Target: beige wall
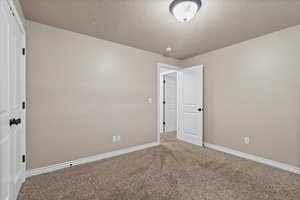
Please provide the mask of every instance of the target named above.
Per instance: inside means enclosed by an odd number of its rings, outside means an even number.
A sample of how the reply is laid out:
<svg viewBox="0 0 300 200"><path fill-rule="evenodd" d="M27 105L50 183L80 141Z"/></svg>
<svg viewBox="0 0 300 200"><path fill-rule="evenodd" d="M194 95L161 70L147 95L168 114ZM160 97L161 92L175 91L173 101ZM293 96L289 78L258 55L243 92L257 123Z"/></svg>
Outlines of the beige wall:
<svg viewBox="0 0 300 200"><path fill-rule="evenodd" d="M27 142L28 168L31 169L50 165L118 149L152 142L156 140L156 63L161 62L176 65L189 66L200 64L205 64L205 141L300 167L300 43L300 26L294 27L179 62L179 61L144 51L110 42L32 22L27 21L27 99L28 103L27 124ZM121 135L121 144L112 144L112 135ZM245 145L242 139L249 135L251 140L250 145ZM153 98L154 104L147 104L147 97Z"/></svg>
<svg viewBox="0 0 300 200"><path fill-rule="evenodd" d="M183 61L181 65L190 66L198 64L204 64L205 68L205 110L204 125L205 141L210 143L224 146L247 153L253 154L277 161L300 167L300 26L296 26L284 30L218 50L202 55L191 58ZM250 145L244 145L243 138L250 135L251 142Z"/></svg>
<svg viewBox="0 0 300 200"><path fill-rule="evenodd" d="M167 63L176 65L179 61L148 52L110 42L32 22L27 21L27 101L28 105L27 122L27 141L28 169L41 167L124 148L156 141L157 134L156 129L156 67L158 62ZM121 135L121 144L112 144L112 135ZM153 98L153 104L149 104L147 98Z"/></svg>

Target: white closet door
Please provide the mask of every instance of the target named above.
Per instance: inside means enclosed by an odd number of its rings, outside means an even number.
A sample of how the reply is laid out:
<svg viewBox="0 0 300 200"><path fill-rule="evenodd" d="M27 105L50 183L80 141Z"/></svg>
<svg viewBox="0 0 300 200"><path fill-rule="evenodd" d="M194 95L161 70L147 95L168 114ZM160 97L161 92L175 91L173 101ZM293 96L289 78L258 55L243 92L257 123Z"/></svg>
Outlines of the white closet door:
<svg viewBox="0 0 300 200"><path fill-rule="evenodd" d="M179 77L180 97L179 107L180 111L179 122L180 122L179 129L179 134L176 136L180 139L190 143L202 146L203 144L203 66L196 66L194 67L187 68L180 70Z"/></svg>
<svg viewBox="0 0 300 200"><path fill-rule="evenodd" d="M176 78L177 80L177 75L176 73L172 74L174 73L166 75L165 74L164 80L165 78L165 132L169 132L176 131L177 125L177 116L176 118L177 112L177 83Z"/></svg>
<svg viewBox="0 0 300 200"><path fill-rule="evenodd" d="M16 17L6 0L0 0L0 71L0 157L0 194L1 200L13 200L17 198L17 196L25 177L25 163L22 158L25 153L25 111L22 107L22 103L25 99L25 58L22 50L24 46L24 34L17 22Z"/></svg>
<svg viewBox="0 0 300 200"><path fill-rule="evenodd" d="M9 89L10 95L10 113L11 119L16 119L17 123L10 127L11 131L11 150L12 158L11 162L12 186L15 190L12 190L14 196L17 195L21 187L21 185L24 179L25 168L25 164L22 160L22 156L24 155L25 137L24 116L24 112L22 108L22 103L25 99L24 94L24 76L25 72L24 63L24 56L22 55L23 43L23 34L16 21L15 17L10 17L11 21L10 22L11 26L10 49L10 85Z"/></svg>
<svg viewBox="0 0 300 200"><path fill-rule="evenodd" d="M10 31L10 15L9 8L6 1L0 0L0 62L0 185L0 200L10 200L11 198L10 194L11 180L11 163L10 159L11 151L11 147L10 149L11 142L9 122L10 117L9 98L9 57Z"/></svg>

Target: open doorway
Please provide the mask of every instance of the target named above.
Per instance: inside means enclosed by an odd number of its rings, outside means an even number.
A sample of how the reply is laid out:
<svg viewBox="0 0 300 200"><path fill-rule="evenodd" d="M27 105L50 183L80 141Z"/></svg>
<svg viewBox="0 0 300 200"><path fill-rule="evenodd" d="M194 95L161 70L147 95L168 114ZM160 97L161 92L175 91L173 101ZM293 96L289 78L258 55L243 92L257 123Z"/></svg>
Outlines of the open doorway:
<svg viewBox="0 0 300 200"><path fill-rule="evenodd" d="M159 137L161 137L166 133L173 134L176 138L177 134L177 103L178 80L177 82L178 76L177 71L180 69L177 67L164 64L159 64L159 86L159 118L158 122L159 126Z"/></svg>
<svg viewBox="0 0 300 200"><path fill-rule="evenodd" d="M179 68L177 67L159 63L157 72L158 80L158 88L157 110L158 118L157 125L158 143L160 143L160 139L172 133L172 138L174 137L180 140L197 145L203 146L203 65L199 65L185 68Z"/></svg>

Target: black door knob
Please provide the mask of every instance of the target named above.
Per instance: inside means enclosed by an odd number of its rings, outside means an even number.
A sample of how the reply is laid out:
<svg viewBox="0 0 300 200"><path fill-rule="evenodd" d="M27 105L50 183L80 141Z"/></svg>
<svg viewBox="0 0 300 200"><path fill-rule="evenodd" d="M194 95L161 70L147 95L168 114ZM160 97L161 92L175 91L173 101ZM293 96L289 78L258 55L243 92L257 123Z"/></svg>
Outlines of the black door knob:
<svg viewBox="0 0 300 200"><path fill-rule="evenodd" d="M198 108L198 111L201 112L202 110L202 108Z"/></svg>
<svg viewBox="0 0 300 200"><path fill-rule="evenodd" d="M21 118L17 118L19 119L16 119L16 125L20 124L21 122Z"/></svg>
<svg viewBox="0 0 300 200"><path fill-rule="evenodd" d="M15 125L17 125L21 123L21 118L15 119L16 118L12 118L11 120L10 118L9 124L10 126Z"/></svg>
<svg viewBox="0 0 300 200"><path fill-rule="evenodd" d="M10 126L11 126L15 124L16 124L16 120L17 119L13 118L11 120L10 118L9 125Z"/></svg>

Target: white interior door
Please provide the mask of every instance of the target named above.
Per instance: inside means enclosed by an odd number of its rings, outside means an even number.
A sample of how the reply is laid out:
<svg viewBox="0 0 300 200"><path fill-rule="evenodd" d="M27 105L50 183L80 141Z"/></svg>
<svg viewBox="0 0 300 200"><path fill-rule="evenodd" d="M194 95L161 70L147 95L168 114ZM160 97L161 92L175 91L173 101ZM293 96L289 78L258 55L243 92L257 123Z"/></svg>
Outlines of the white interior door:
<svg viewBox="0 0 300 200"><path fill-rule="evenodd" d="M10 49L10 79L10 85L9 89L10 95L10 111L11 119L15 119L16 123L10 127L11 131L11 152L12 176L13 194L17 195L19 191L24 180L25 164L22 157L25 155L24 149L25 143L25 133L24 118L25 114L22 108L25 97L24 88L25 83L24 76L25 72L24 63L24 57L22 53L24 45L23 40L23 34L21 30L17 24L15 18L11 17L11 33L10 42L11 40Z"/></svg>
<svg viewBox="0 0 300 200"><path fill-rule="evenodd" d="M178 79L179 87L179 102L178 131L177 138L190 143L202 146L203 144L203 65L199 66L196 66L180 70Z"/></svg>
<svg viewBox="0 0 300 200"><path fill-rule="evenodd" d="M165 83L164 96L165 108L164 112L165 124L165 132L169 132L176 131L177 127L177 74L175 71L174 73L168 74L164 76Z"/></svg>
<svg viewBox="0 0 300 200"><path fill-rule="evenodd" d="M9 45L9 30L8 32L10 26L9 21L10 15L8 6L6 2L0 0L0 46L0 185L0 200L10 200L10 186L11 182L10 165L10 133L9 120L10 116L9 103L9 51L8 53Z"/></svg>
<svg viewBox="0 0 300 200"><path fill-rule="evenodd" d="M25 155L25 111L22 107L25 100L25 58L23 54L24 40L24 34L17 22L15 15L6 0L0 0L0 63L0 76L1 80L0 89L0 168L0 180L1 178L0 192L1 200L12 200L16 199L22 183L25 178L25 163L22 156Z"/></svg>

